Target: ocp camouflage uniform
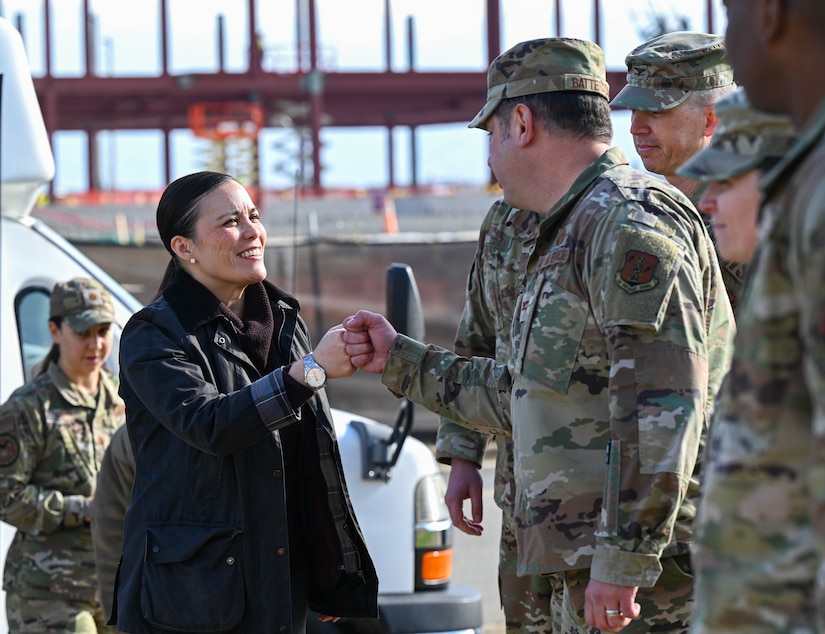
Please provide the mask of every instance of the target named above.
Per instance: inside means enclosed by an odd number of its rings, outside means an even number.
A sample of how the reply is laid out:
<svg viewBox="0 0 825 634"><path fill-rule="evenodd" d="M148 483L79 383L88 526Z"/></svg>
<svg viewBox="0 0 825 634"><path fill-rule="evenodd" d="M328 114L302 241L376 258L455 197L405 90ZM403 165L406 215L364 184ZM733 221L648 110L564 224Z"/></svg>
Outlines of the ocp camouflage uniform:
<svg viewBox="0 0 825 634"><path fill-rule="evenodd" d="M46 372L14 392L0 410L0 519L16 527L17 531L7 555L4 574L4 587L8 596L10 632L19 627L13 605L24 609L30 604L62 602L70 615L81 605L95 612L98 623L77 624L78 632L106 631L100 609L90 526L84 520L95 492L95 480L100 463L114 431L125 422L124 404L118 395L118 379L101 369L100 388L96 398L78 389L55 363L51 363ZM55 617L53 607L51 614L36 613L21 618Z"/></svg>
<svg viewBox="0 0 825 634"><path fill-rule="evenodd" d="M697 573L697 616L693 632L812 632L825 630L822 572L825 550L825 303L825 139L825 104L783 163L763 180L764 200L759 244L751 261L746 291L738 312L738 329L731 369L721 394L713 423L694 550ZM817 570L821 576L817 597Z"/></svg>
<svg viewBox="0 0 825 634"><path fill-rule="evenodd" d="M457 331L454 351L460 355L495 358L498 362L505 365L511 353L510 331L515 302L522 289L523 269L535 243L538 215L533 212L513 209L500 199L492 205L481 225L477 248L468 278L465 306ZM542 575L517 576L517 549L514 520L514 484L512 439L509 434L500 433L495 436L497 447L493 498L503 513L499 549L499 592L508 632L548 632L551 628L550 603L553 579ZM481 465L491 436L469 430L447 419L442 419L439 426L435 453L440 462L450 464L453 458L460 458Z"/></svg>
<svg viewBox="0 0 825 634"><path fill-rule="evenodd" d="M625 58L627 69L626 84L611 102L611 106L651 112L661 112L682 106L692 93L722 88L734 85L734 74L728 60L722 35L689 31L676 31L659 35L633 49ZM730 302L735 310L741 295L746 268L745 264L728 261L718 256L718 248L717 255ZM700 183L689 197L697 210L700 199L707 189L707 183ZM711 217L701 212L707 231L715 242Z"/></svg>
<svg viewBox="0 0 825 634"><path fill-rule="evenodd" d="M565 573L563 631L583 631L583 597L588 577L623 586L638 586L642 615L622 632L685 631L690 613L692 581L686 561L699 485L695 465L716 392L728 366L733 320L712 242L699 215L682 194L662 181L629 168L621 149L611 149L584 171L561 201L542 218L513 325L512 351L506 367L489 360L472 361L399 335L381 380L392 391L479 431L495 434L510 428L501 408L510 406L514 446L519 574Z"/></svg>
<svg viewBox="0 0 825 634"><path fill-rule="evenodd" d="M131 491L135 476L135 460L129 439L127 427L124 425L115 432L101 463L97 479L95 502L92 507L91 525L101 605L104 617L108 620L112 613L116 575L122 552L125 514L131 502Z"/></svg>

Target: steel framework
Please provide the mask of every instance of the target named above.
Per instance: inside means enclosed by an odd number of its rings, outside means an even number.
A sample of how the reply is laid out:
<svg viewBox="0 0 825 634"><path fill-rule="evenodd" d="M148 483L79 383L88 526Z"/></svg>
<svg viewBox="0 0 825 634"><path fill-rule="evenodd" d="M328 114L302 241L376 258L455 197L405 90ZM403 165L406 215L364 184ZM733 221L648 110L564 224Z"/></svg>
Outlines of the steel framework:
<svg viewBox="0 0 825 634"><path fill-rule="evenodd" d="M263 69L263 50L250 45L248 67L244 72L226 72L223 66L223 35L219 28L218 41L220 66L217 73L174 75L168 71L168 45L170 34L167 5L174 0L157 0L160 4L160 39L162 70L160 76L144 77L101 76L94 74L89 0L83 0L86 29L84 33L85 73L79 77L54 77L51 71L52 0L44 0L45 75L34 80L48 131L80 130L88 134L88 190L98 190L97 149L93 141L100 130L156 129L164 132L164 175L171 181L169 135L173 130L190 128L189 110L205 103L250 103L261 112L264 126L277 125L278 117L288 110L295 126L311 130L312 190L322 191L320 130L325 126L408 126L414 130L417 126L469 121L474 115L485 93L486 72L418 72L413 68L399 73L390 69L390 0L384 0L387 66L383 72L325 72L319 63L315 0L297 0L296 18L306 16L305 28L296 28L298 71L284 74ZM500 0L485 0L487 57L491 62L500 52L501 27ZM256 3L263 0L248 0L248 41L257 42ZM600 0L593 0L594 40L599 44L602 30ZM625 84L625 70L607 71L613 95ZM389 188L395 186L392 134L388 135ZM560 31L562 16L561 0L551 0L555 6L556 31ZM708 29L712 31L712 0L707 0ZM410 27L408 47L414 46ZM415 153L415 133L410 151ZM418 180L413 170L413 186Z"/></svg>

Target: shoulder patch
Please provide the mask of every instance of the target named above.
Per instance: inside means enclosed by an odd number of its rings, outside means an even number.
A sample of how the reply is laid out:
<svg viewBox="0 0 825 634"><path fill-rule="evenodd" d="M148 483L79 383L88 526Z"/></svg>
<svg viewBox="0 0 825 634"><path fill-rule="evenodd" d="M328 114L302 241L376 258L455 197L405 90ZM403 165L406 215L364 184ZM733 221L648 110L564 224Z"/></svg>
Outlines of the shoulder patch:
<svg viewBox="0 0 825 634"><path fill-rule="evenodd" d="M670 294L674 286L678 272L681 267L685 248L676 241L657 232L636 224L626 224L618 228L611 242L604 267L603 280L603 313L606 325L632 325L659 328L665 315Z"/></svg>
<svg viewBox="0 0 825 634"><path fill-rule="evenodd" d="M2 434L0 437L0 467L6 467L10 466L16 462L19 456L19 444L16 438L9 434Z"/></svg>
<svg viewBox="0 0 825 634"><path fill-rule="evenodd" d="M653 289L659 282L656 270L660 260L656 255L632 249L625 252L624 257L624 266L616 274L617 284L628 293L633 293Z"/></svg>

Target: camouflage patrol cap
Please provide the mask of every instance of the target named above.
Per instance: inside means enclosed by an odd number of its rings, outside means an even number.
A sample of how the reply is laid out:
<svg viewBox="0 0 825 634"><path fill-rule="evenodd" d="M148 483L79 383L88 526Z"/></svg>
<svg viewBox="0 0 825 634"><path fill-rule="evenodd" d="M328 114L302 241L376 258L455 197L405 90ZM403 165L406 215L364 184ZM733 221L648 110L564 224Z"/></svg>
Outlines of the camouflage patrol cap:
<svg viewBox="0 0 825 634"><path fill-rule="evenodd" d="M727 60L723 36L689 31L679 31L661 35L637 47L626 56L625 61L628 69L627 84L611 102L611 106L653 112L671 109L679 105L694 91L706 90L733 84L733 71Z"/></svg>
<svg viewBox="0 0 825 634"><path fill-rule="evenodd" d="M566 38L546 38L521 42L500 55L490 64L487 77L487 101L468 127L485 128L485 123L503 100L527 95L560 91L581 91L595 93L609 99L609 86L607 82L603 50L591 41Z"/></svg>
<svg viewBox="0 0 825 634"><path fill-rule="evenodd" d="M63 318L75 332L82 333L99 324L106 323L116 323L113 303L109 292L96 280L78 277L64 282L58 282L52 291L50 302L50 318Z"/></svg>
<svg viewBox="0 0 825 634"><path fill-rule="evenodd" d="M716 181L734 177L756 168L767 158L782 158L795 142L796 134L789 118L752 109L743 88L739 89L716 102L715 109L718 119L717 129L709 146L695 155L677 170L678 174L694 180L707 181Z"/></svg>

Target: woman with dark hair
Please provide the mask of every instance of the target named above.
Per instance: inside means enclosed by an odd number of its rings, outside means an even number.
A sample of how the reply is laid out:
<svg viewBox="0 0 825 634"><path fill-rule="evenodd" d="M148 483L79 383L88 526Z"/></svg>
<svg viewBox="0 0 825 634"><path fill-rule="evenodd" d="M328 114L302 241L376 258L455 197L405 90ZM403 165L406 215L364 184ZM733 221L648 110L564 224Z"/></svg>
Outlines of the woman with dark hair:
<svg viewBox="0 0 825 634"><path fill-rule="evenodd" d="M96 477L110 439L125 420L124 404L118 395L118 380L103 367L113 346L114 305L108 292L97 281L81 277L57 283L51 293L48 327L54 344L31 381L14 392L0 410L0 519L18 529L7 554L4 576L9 633L44 632L106 632L105 618L100 607L90 524L90 514L95 494Z"/></svg>
<svg viewBox="0 0 825 634"><path fill-rule="evenodd" d="M136 464L132 502L126 514L123 553L116 584L112 622L123 632L305 632L307 606L320 613L320 620L377 616L377 577L348 497L330 410L323 387L327 378L351 376L356 370L345 351L341 327L330 328L313 351L297 300L267 281L264 263L265 229L245 187L228 175L203 171L177 179L164 190L156 213L160 237L172 257L156 300L129 319L121 340L121 394L126 404L127 426Z"/></svg>

